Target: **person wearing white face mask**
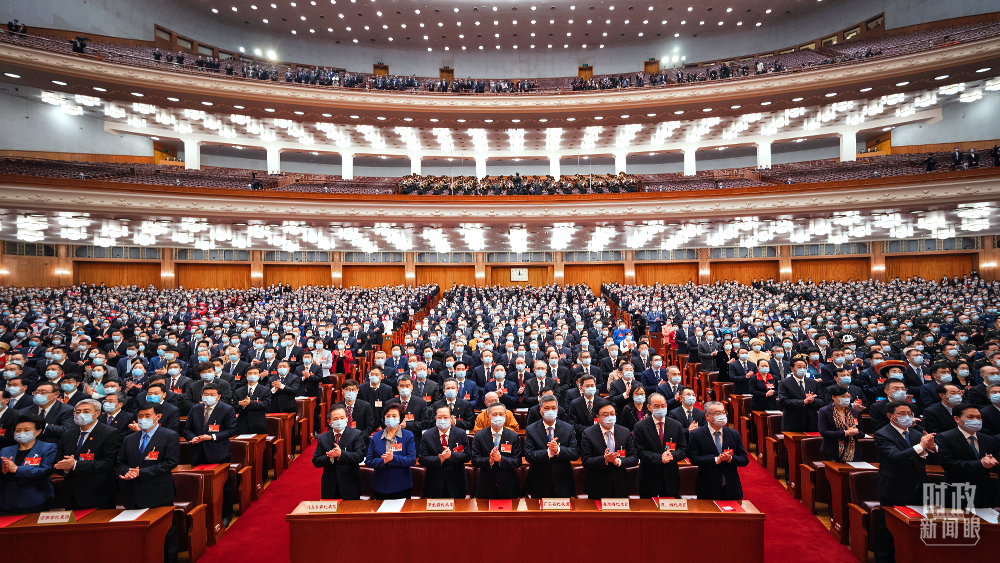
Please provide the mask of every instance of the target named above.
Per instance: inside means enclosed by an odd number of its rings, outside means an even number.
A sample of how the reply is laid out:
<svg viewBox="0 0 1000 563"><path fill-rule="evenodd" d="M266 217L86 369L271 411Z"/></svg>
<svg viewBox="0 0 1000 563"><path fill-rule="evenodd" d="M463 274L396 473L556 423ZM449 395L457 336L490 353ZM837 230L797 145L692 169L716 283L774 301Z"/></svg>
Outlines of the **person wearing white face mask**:
<svg viewBox="0 0 1000 563"><path fill-rule="evenodd" d="M490 420L490 426L476 433L472 442L472 465L480 470L474 497L485 499L515 499L521 496L520 486L517 471L521 464L522 455L519 438L516 432L504 427L505 417L505 408L501 402L492 404L486 412Z"/></svg>
<svg viewBox="0 0 1000 563"><path fill-rule="evenodd" d="M704 408L708 425L690 432L688 438L687 453L689 462L698 467L698 471L695 485L695 493L699 499L722 500L740 500L744 497L738 468L749 465L749 458L744 448L739 433L727 427L728 421L724 405L718 402L712 401L704 404Z"/></svg>
<svg viewBox="0 0 1000 563"><path fill-rule="evenodd" d="M951 430L939 433L935 438L935 443L939 449L941 466L945 469L944 482L949 484L962 485L968 484L975 486L974 508L992 508L996 503L996 485L991 476L999 471L1000 445L995 437L983 432L983 416L974 405L963 404L955 407L952 411L957 427ZM961 506L948 506L952 508L972 509L968 503L963 502Z"/></svg>
<svg viewBox="0 0 1000 563"><path fill-rule="evenodd" d="M115 505L115 468L122 441L122 435L112 427L97 421L102 408L100 403L92 399L83 399L74 406L74 421L77 427L67 430L61 440L63 458L53 466L64 478L62 493L64 507L70 510L91 508L96 509L112 509Z"/></svg>
<svg viewBox="0 0 1000 563"><path fill-rule="evenodd" d="M493 372L493 379L486 384L484 398L486 393L495 392L501 402L508 409L513 410L520 407L521 400L516 381L507 378L506 370L502 366L497 366ZM484 401L483 407L486 406Z"/></svg>
<svg viewBox="0 0 1000 563"><path fill-rule="evenodd" d="M525 492L534 498L553 497L571 497L575 495L575 485L571 462L580 457L575 432L572 425L558 419L559 404L554 395L549 394L542 397L539 408L541 419L529 425L525 432L525 459L530 465L525 486Z"/></svg>
<svg viewBox="0 0 1000 563"><path fill-rule="evenodd" d="M668 415L667 400L661 393L652 393L648 401L652 416L645 418L637 423L633 432L639 463L638 489L640 498L665 497L679 497L680 477L677 462L686 458L687 432L684 425Z"/></svg>
<svg viewBox="0 0 1000 563"><path fill-rule="evenodd" d="M373 468L371 483L374 499L409 499L413 484L411 468L416 462L416 447L413 434L401 426L405 414L400 404L390 404L385 407L383 421L380 425L383 429L375 432L369 443L364 465Z"/></svg>
<svg viewBox="0 0 1000 563"><path fill-rule="evenodd" d="M358 391L358 398L369 404L372 408L374 419L375 428L381 427L382 416L384 409L388 402L394 395L391 388L383 378L383 371L374 366L368 373L367 382L361 385Z"/></svg>
<svg viewBox="0 0 1000 563"><path fill-rule="evenodd" d="M587 472L584 491L590 499L614 498L627 498L629 494L627 468L637 466L639 460L632 435L627 428L616 424L617 418L614 406L609 403L603 403L595 413L598 423L591 425L583 431L581 445L581 461Z"/></svg>
<svg viewBox="0 0 1000 563"><path fill-rule="evenodd" d="M450 410L445 406L439 406L435 413L434 428L429 429L422 434L418 450L418 463L425 468L423 498L444 498L459 499L464 498L469 494L465 465L471 458L471 452L466 432L455 426Z"/></svg>
<svg viewBox="0 0 1000 563"><path fill-rule="evenodd" d="M256 367L249 367L246 372L246 385L237 389L234 394L234 407L237 418L237 435L246 434L267 434L266 414L269 410L272 395L266 381L261 381L260 370Z"/></svg>
<svg viewBox="0 0 1000 563"><path fill-rule="evenodd" d="M821 390L818 382L809 375L807 360L802 356L797 356L791 362L792 376L780 381L777 388L778 404L783 413L782 420L782 430L788 432L816 432L818 427L817 412L824 404L820 394Z"/></svg>
<svg viewBox="0 0 1000 563"><path fill-rule="evenodd" d="M398 404L403 408L403 419L400 425L411 432L416 436L420 436L423 431L431 427L431 412L430 404L424 398L413 393L413 382L409 375L403 375L397 381L398 396L388 400L387 405Z"/></svg>
<svg viewBox="0 0 1000 563"><path fill-rule="evenodd" d="M54 499L54 490L50 477L53 471L58 449L56 445L38 439L46 423L36 415L26 413L20 415L15 421L13 439L18 443L6 447L0 450L0 482L0 514L21 514L48 511Z"/></svg>
<svg viewBox="0 0 1000 563"><path fill-rule="evenodd" d="M367 449L362 431L349 425L346 406L341 403L333 405L328 414L329 430L321 434L317 439L316 448L313 455L313 466L323 469L321 484L321 499L359 500L363 490L360 465L365 459Z"/></svg>
<svg viewBox="0 0 1000 563"><path fill-rule="evenodd" d="M59 392L53 383L46 381L37 385L32 397L33 405L21 413L38 415L44 420L45 424L42 432L38 437L41 441L58 444L64 432L73 427L73 408L65 404L59 400Z"/></svg>
<svg viewBox="0 0 1000 563"><path fill-rule="evenodd" d="M220 390L216 385L209 383L202 388L201 402L191 408L184 429L184 436L188 443L192 445L191 460L194 465L229 463L231 459L231 447L230 438L236 436L237 418L234 408L221 401ZM223 488L222 526L227 528L232 515L233 495L232 485L227 481Z"/></svg>
<svg viewBox="0 0 1000 563"><path fill-rule="evenodd" d="M844 463L860 460L860 452L856 452L857 440L865 437L865 433L860 429L860 421L861 413L852 407L852 397L849 388L838 383L829 387L827 391L831 402L818 411L818 430L824 439L821 448L824 460Z"/></svg>
<svg viewBox="0 0 1000 563"><path fill-rule="evenodd" d="M931 433L940 433L956 428L956 423L952 410L963 403L963 393L955 384L942 384L937 386L936 393L937 402L922 410L922 418L924 429Z"/></svg>

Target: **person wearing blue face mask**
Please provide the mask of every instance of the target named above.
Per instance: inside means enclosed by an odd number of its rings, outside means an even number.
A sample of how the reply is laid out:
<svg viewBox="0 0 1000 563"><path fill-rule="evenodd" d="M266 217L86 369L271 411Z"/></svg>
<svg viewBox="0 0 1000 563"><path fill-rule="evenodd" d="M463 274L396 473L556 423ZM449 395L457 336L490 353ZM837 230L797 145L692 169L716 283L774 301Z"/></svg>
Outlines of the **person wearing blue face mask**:
<svg viewBox="0 0 1000 563"><path fill-rule="evenodd" d="M0 450L0 514L6 515L48 511L54 499L54 489L50 478L56 461L58 447L54 444L42 441L39 437L45 424L44 420L33 414L24 413L17 418L14 427L13 438L18 444L8 446Z"/></svg>
<svg viewBox="0 0 1000 563"><path fill-rule="evenodd" d="M358 391L358 398L368 403L372 408L376 428L380 428L383 415L384 409L388 402L394 395L391 386L384 381L383 371L377 367L373 367L368 374L367 381L361 385Z"/></svg>
<svg viewBox="0 0 1000 563"><path fill-rule="evenodd" d="M653 393L648 400L652 415L638 422L633 430L633 435L639 461L639 469L638 486L640 498L649 498L662 496L671 497L679 497L680 477L677 463L686 458L688 433L686 427L672 416L666 416L667 400L661 393Z"/></svg>
<svg viewBox="0 0 1000 563"><path fill-rule="evenodd" d="M939 433L956 428L956 423L952 413L954 408L963 403L962 391L956 386L951 384L942 384L935 390L938 401L924 409L922 413L923 426L928 433Z"/></svg>
<svg viewBox="0 0 1000 563"><path fill-rule="evenodd" d="M192 446L191 455L192 465L229 463L231 459L231 447L230 438L237 435L237 418L234 408L221 401L220 390L216 385L209 383L202 388L201 402L191 408L184 429L184 437ZM232 515L233 495L232 483L228 479L223 489L222 525L227 528Z"/></svg>
<svg viewBox="0 0 1000 563"><path fill-rule="evenodd" d="M162 405L162 415L160 421L161 425L174 431L178 431L180 424L181 409L169 400L175 397L167 390L164 381L160 380L149 384L147 389L130 402L136 410L143 404L148 403L154 403ZM135 419L129 427L133 431L138 431L137 423ZM191 405L185 405L188 410Z"/></svg>
<svg viewBox="0 0 1000 563"><path fill-rule="evenodd" d="M471 450L466 432L452 424L452 415L447 406L439 406L435 412L434 427L423 433L420 441L418 463L425 468L423 497L428 498L447 498L458 499L465 498L469 493L465 465L471 458Z"/></svg>
<svg viewBox="0 0 1000 563"><path fill-rule="evenodd" d="M979 375L983 382L968 389L966 395L967 402L982 407L990 404L988 389L990 385L1000 384L1000 369L996 367L995 362L1000 362L1000 353L994 353L991 357L991 361L994 365L985 365L979 370Z"/></svg>
<svg viewBox="0 0 1000 563"><path fill-rule="evenodd" d="M332 405L328 414L329 430L321 434L317 439L316 448L313 455L313 466L324 469L321 481L321 499L359 500L363 491L362 479L359 465L365 460L367 449L362 431L350 425L346 406L342 403ZM425 497L427 492L425 479Z"/></svg>
<svg viewBox="0 0 1000 563"><path fill-rule="evenodd" d="M846 463L861 459L860 453L857 449L858 440L866 436L860 427L861 412L855 408L849 388L841 384L834 384L829 387L828 391L830 399L828 404L818 411L818 429L823 438L821 449L824 461L832 461Z"/></svg>
<svg viewBox="0 0 1000 563"><path fill-rule="evenodd" d="M824 404L821 394L820 384L810 376L808 360L800 355L791 361L792 375L779 382L777 387L778 403L783 412L782 421L782 430L786 432L816 432L818 427L817 412Z"/></svg>
<svg viewBox="0 0 1000 563"><path fill-rule="evenodd" d="M593 424L584 430L581 445L581 461L587 472L584 489L589 499L616 498L628 498L628 484L627 469L639 464L638 454L632 434L623 426L618 425L615 407L610 403L604 402L596 412L597 424Z"/></svg>
<svg viewBox="0 0 1000 563"><path fill-rule="evenodd" d="M598 395L597 390L596 379L590 375L583 375L578 382L581 395L570 402L569 407L569 420L576 430L578 442L582 441L582 436L585 430L595 424L595 419L599 410L607 401Z"/></svg>
<svg viewBox="0 0 1000 563"><path fill-rule="evenodd" d="M950 368L944 363L934 364L931 368L931 380L921 386L919 394L917 398L921 405L922 410L926 411L926 409L938 402L937 389L939 385L953 384L958 385L953 376Z"/></svg>
<svg viewBox="0 0 1000 563"><path fill-rule="evenodd" d="M122 435L113 427L98 421L102 408L100 403L92 399L83 399L74 406L74 422L76 426L63 434L61 442L63 458L53 466L64 478L62 489L63 506L68 509L113 509L115 505L115 470L118 454L122 441Z"/></svg>
<svg viewBox="0 0 1000 563"><path fill-rule="evenodd" d="M980 407L980 411L983 421L983 432L992 436L996 436L1000 435L1000 383L988 385L987 387L991 404L986 406Z"/></svg>
<svg viewBox="0 0 1000 563"><path fill-rule="evenodd" d="M557 398L551 394L542 396L539 408L541 419L528 426L525 432L525 458L529 465L528 475L525 486L525 492L534 498L553 497L571 497L575 495L575 486L570 463L579 457L576 435L572 425L558 419L559 406Z"/></svg>
<svg viewBox="0 0 1000 563"><path fill-rule="evenodd" d="M927 434L914 427L915 419L908 403L890 400L886 406L886 413L890 422L875 432L874 437L879 465L877 481L877 493L883 510L888 507L922 504L922 487L927 481L926 456L936 450L935 434ZM884 511L876 515L872 540L876 561L895 561L895 550L893 538L885 523ZM901 386L901 382L895 382L895 386Z"/></svg>
<svg viewBox="0 0 1000 563"><path fill-rule="evenodd" d="M37 437L41 441L58 444L64 432L73 427L73 408L59 400L59 392L53 383L46 381L37 385L32 398L34 405L21 413L39 415L45 422L44 431Z"/></svg>
<svg viewBox="0 0 1000 563"><path fill-rule="evenodd" d="M749 465L749 458L744 448L739 433L727 427L728 421L724 405L718 402L711 401L704 404L705 413L708 425L689 432L687 450L688 460L698 468L695 486L695 492L699 499L724 500L741 500L744 496L738 468Z"/></svg>
<svg viewBox="0 0 1000 563"><path fill-rule="evenodd" d="M74 408L81 400L90 397L81 390L79 376L75 374L68 374L61 379L59 384L63 402Z"/></svg>
<svg viewBox="0 0 1000 563"><path fill-rule="evenodd" d="M221 378L225 380L230 384L231 388L236 389L246 384L245 376L247 370L250 366L249 362L242 361L238 347L234 346L229 346L225 352L222 370Z"/></svg>
<svg viewBox="0 0 1000 563"><path fill-rule="evenodd" d="M860 413L865 412L868 406L868 401L862 389L858 386L854 384L854 379L851 369L845 367L837 369L834 373L834 383L823 390L824 405L829 405L835 402L832 397L831 392L831 388L838 386L848 389L850 401L852 408Z"/></svg>
<svg viewBox="0 0 1000 563"><path fill-rule="evenodd" d="M935 442L939 449L939 458L944 471L944 483L963 486L967 484L975 486L974 508L993 508L996 504L996 480L990 477L1000 471L1000 442L994 437L982 431L984 425L982 415L974 405L964 404L954 407L952 411L957 427L939 434L935 438ZM963 502L961 506L948 506L952 508L968 509L973 507ZM953 495L949 494L945 498L950 500Z"/></svg>
<svg viewBox="0 0 1000 563"><path fill-rule="evenodd" d="M516 432L504 427L506 406L499 402L491 404L487 412L491 425L476 433L472 442L472 465L480 470L474 497L485 499L514 499L520 497L521 493L517 471L521 464L522 455L519 438ZM445 381L447 391L449 382Z"/></svg>
<svg viewBox="0 0 1000 563"><path fill-rule="evenodd" d="M143 403L137 414L137 423L139 430L126 437L118 454L116 473L123 496L122 503L126 509L154 508L163 506L172 507L175 499L175 491L172 470L179 464L180 452L179 434L159 424L163 408L159 403ZM164 562L177 563L177 543L175 527L171 526L164 539Z"/></svg>
<svg viewBox="0 0 1000 563"><path fill-rule="evenodd" d="M688 432L692 431L707 424L707 420L704 411L696 407L697 399L695 392L692 388L684 386L680 389L677 395L680 401L680 406L674 408L669 411L668 416L678 422Z"/></svg>
<svg viewBox="0 0 1000 563"><path fill-rule="evenodd" d="M395 403L384 406L382 424L383 430L378 431L371 437L364 465L373 469L371 484L374 499L410 499L413 484L411 467L416 463L416 447L413 434L401 426L405 414L400 404Z"/></svg>

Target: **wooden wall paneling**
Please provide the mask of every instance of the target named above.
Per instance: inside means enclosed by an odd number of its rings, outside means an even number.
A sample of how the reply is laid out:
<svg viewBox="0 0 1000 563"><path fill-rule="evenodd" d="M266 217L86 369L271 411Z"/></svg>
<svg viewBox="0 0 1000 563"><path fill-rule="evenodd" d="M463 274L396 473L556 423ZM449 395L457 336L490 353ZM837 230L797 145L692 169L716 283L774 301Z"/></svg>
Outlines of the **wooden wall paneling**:
<svg viewBox="0 0 1000 563"><path fill-rule="evenodd" d="M929 255L886 256L886 276L887 280L898 277L902 279L917 276L930 280L940 280L944 275L961 277L971 272L974 267L975 254L937 254Z"/></svg>
<svg viewBox="0 0 1000 563"><path fill-rule="evenodd" d="M551 284L553 279L552 266L513 266L514 267L522 267L528 269L528 282L511 282L510 277L510 271L512 266L492 266L487 268L489 271L487 276L491 285L514 286L520 286L531 285L537 287Z"/></svg>
<svg viewBox="0 0 1000 563"><path fill-rule="evenodd" d="M36 257L12 255L4 255L2 259L2 267L8 271L7 275L0 277L0 285L27 287L59 287L63 285L69 285L71 281L68 276L63 276L64 281L54 273L58 266L60 260L56 257Z"/></svg>
<svg viewBox="0 0 1000 563"><path fill-rule="evenodd" d="M745 284L750 284L755 279L770 279L779 280L779 260L763 261L733 261L714 261L710 263L711 275L711 284L718 281L735 280Z"/></svg>
<svg viewBox="0 0 1000 563"><path fill-rule="evenodd" d="M870 264L869 258L841 258L792 260L792 270L791 279L794 283L800 279L805 280L812 279L816 284L823 280L829 281L866 280L871 277Z"/></svg>
<svg viewBox="0 0 1000 563"><path fill-rule="evenodd" d="M595 294L600 294L601 283L624 283L624 264L582 264L580 265L564 265L564 283L568 285L583 283L587 283Z"/></svg>
<svg viewBox="0 0 1000 563"><path fill-rule="evenodd" d="M342 267L342 286L347 287L357 286L362 287L375 287L405 285L405 266L346 266Z"/></svg>
<svg viewBox="0 0 1000 563"><path fill-rule="evenodd" d="M331 268L329 264L317 265L292 265L264 264L264 287L274 284L290 284L292 288L313 285L328 286L332 284Z"/></svg>
<svg viewBox="0 0 1000 563"><path fill-rule="evenodd" d="M155 287L162 287L161 269L159 261L133 261L121 262L99 261L76 261L74 267L74 284L80 284L85 282L91 285L103 283L107 286L132 286L147 287L151 285Z"/></svg>
<svg viewBox="0 0 1000 563"><path fill-rule="evenodd" d="M635 269L636 284L651 286L657 284L685 284L689 281L698 283L698 263L678 263L676 264L636 264Z"/></svg>
<svg viewBox="0 0 1000 563"><path fill-rule="evenodd" d="M475 285L475 265L463 266L431 266L415 265L415 277L417 285L430 284L438 284L442 290L446 290L450 288L455 284L470 286Z"/></svg>
<svg viewBox="0 0 1000 563"><path fill-rule="evenodd" d="M200 263L189 264L185 263L175 263L177 285L186 289L199 288L225 288L246 289L251 286L250 264Z"/></svg>

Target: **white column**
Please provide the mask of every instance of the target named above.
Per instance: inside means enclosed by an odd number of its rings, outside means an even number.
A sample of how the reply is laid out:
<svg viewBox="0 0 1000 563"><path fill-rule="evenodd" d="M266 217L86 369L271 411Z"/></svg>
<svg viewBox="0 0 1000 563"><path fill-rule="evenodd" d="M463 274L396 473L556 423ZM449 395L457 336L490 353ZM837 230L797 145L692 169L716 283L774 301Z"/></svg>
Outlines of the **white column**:
<svg viewBox="0 0 1000 563"><path fill-rule="evenodd" d="M342 165L341 163L342 171L342 179L349 180L354 178L353 169L353 163L354 153L341 153Z"/></svg>
<svg viewBox="0 0 1000 563"><path fill-rule="evenodd" d="M757 166L768 168L772 165L771 154L771 141L764 141L756 143L757 151Z"/></svg>
<svg viewBox="0 0 1000 563"><path fill-rule="evenodd" d="M183 138L185 165L185 169L200 169L200 146L202 143L192 138Z"/></svg>
<svg viewBox="0 0 1000 563"><path fill-rule="evenodd" d="M549 159L550 170L549 174L557 181L560 177L560 156L556 155L557 156L550 156Z"/></svg>
<svg viewBox="0 0 1000 563"><path fill-rule="evenodd" d="M420 175L421 173L421 157L418 155L410 155L410 166L411 174Z"/></svg>
<svg viewBox="0 0 1000 563"><path fill-rule="evenodd" d="M696 175L696 162L695 158L696 152L696 147L683 148L684 154L684 168L683 175L688 176L692 176Z"/></svg>
<svg viewBox="0 0 1000 563"><path fill-rule="evenodd" d="M486 169L487 157L484 155L480 156L475 156L476 174L477 178L485 178L487 174Z"/></svg>
<svg viewBox="0 0 1000 563"><path fill-rule="evenodd" d="M267 170L268 174L280 174L280 164L281 148L275 145L265 145L266 152Z"/></svg>
<svg viewBox="0 0 1000 563"><path fill-rule="evenodd" d="M857 156L857 148L856 131L848 131L838 134L840 138L840 158L841 162L856 161Z"/></svg>
<svg viewBox="0 0 1000 563"><path fill-rule="evenodd" d="M627 153L614 153L615 163L615 175L622 173L626 171L626 165Z"/></svg>

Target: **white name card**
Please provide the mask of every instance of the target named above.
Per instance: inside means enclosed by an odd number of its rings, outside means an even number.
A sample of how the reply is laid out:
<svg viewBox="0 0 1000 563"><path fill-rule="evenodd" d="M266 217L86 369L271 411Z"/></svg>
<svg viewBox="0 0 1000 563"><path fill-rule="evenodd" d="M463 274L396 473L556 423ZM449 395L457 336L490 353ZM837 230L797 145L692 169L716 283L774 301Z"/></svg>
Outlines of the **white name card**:
<svg viewBox="0 0 1000 563"><path fill-rule="evenodd" d="M308 504L308 513L335 513L338 511L339 503L338 501L310 501Z"/></svg>
<svg viewBox="0 0 1000 563"><path fill-rule="evenodd" d="M45 512L39 513L38 517L37 524L60 524L75 523L75 517L72 511L53 511L51 512Z"/></svg>
<svg viewBox="0 0 1000 563"><path fill-rule="evenodd" d="M602 499L602 504L601 506L602 510L630 510L630 503L629 499Z"/></svg>
<svg viewBox="0 0 1000 563"><path fill-rule="evenodd" d="M455 507L454 499L427 499L426 511L452 511Z"/></svg>
<svg viewBox="0 0 1000 563"><path fill-rule="evenodd" d="M541 510L572 510L571 500L568 498L543 498L541 501Z"/></svg>
<svg viewBox="0 0 1000 563"><path fill-rule="evenodd" d="M688 511L688 501L685 499L670 499L662 498L658 500L659 511Z"/></svg>

